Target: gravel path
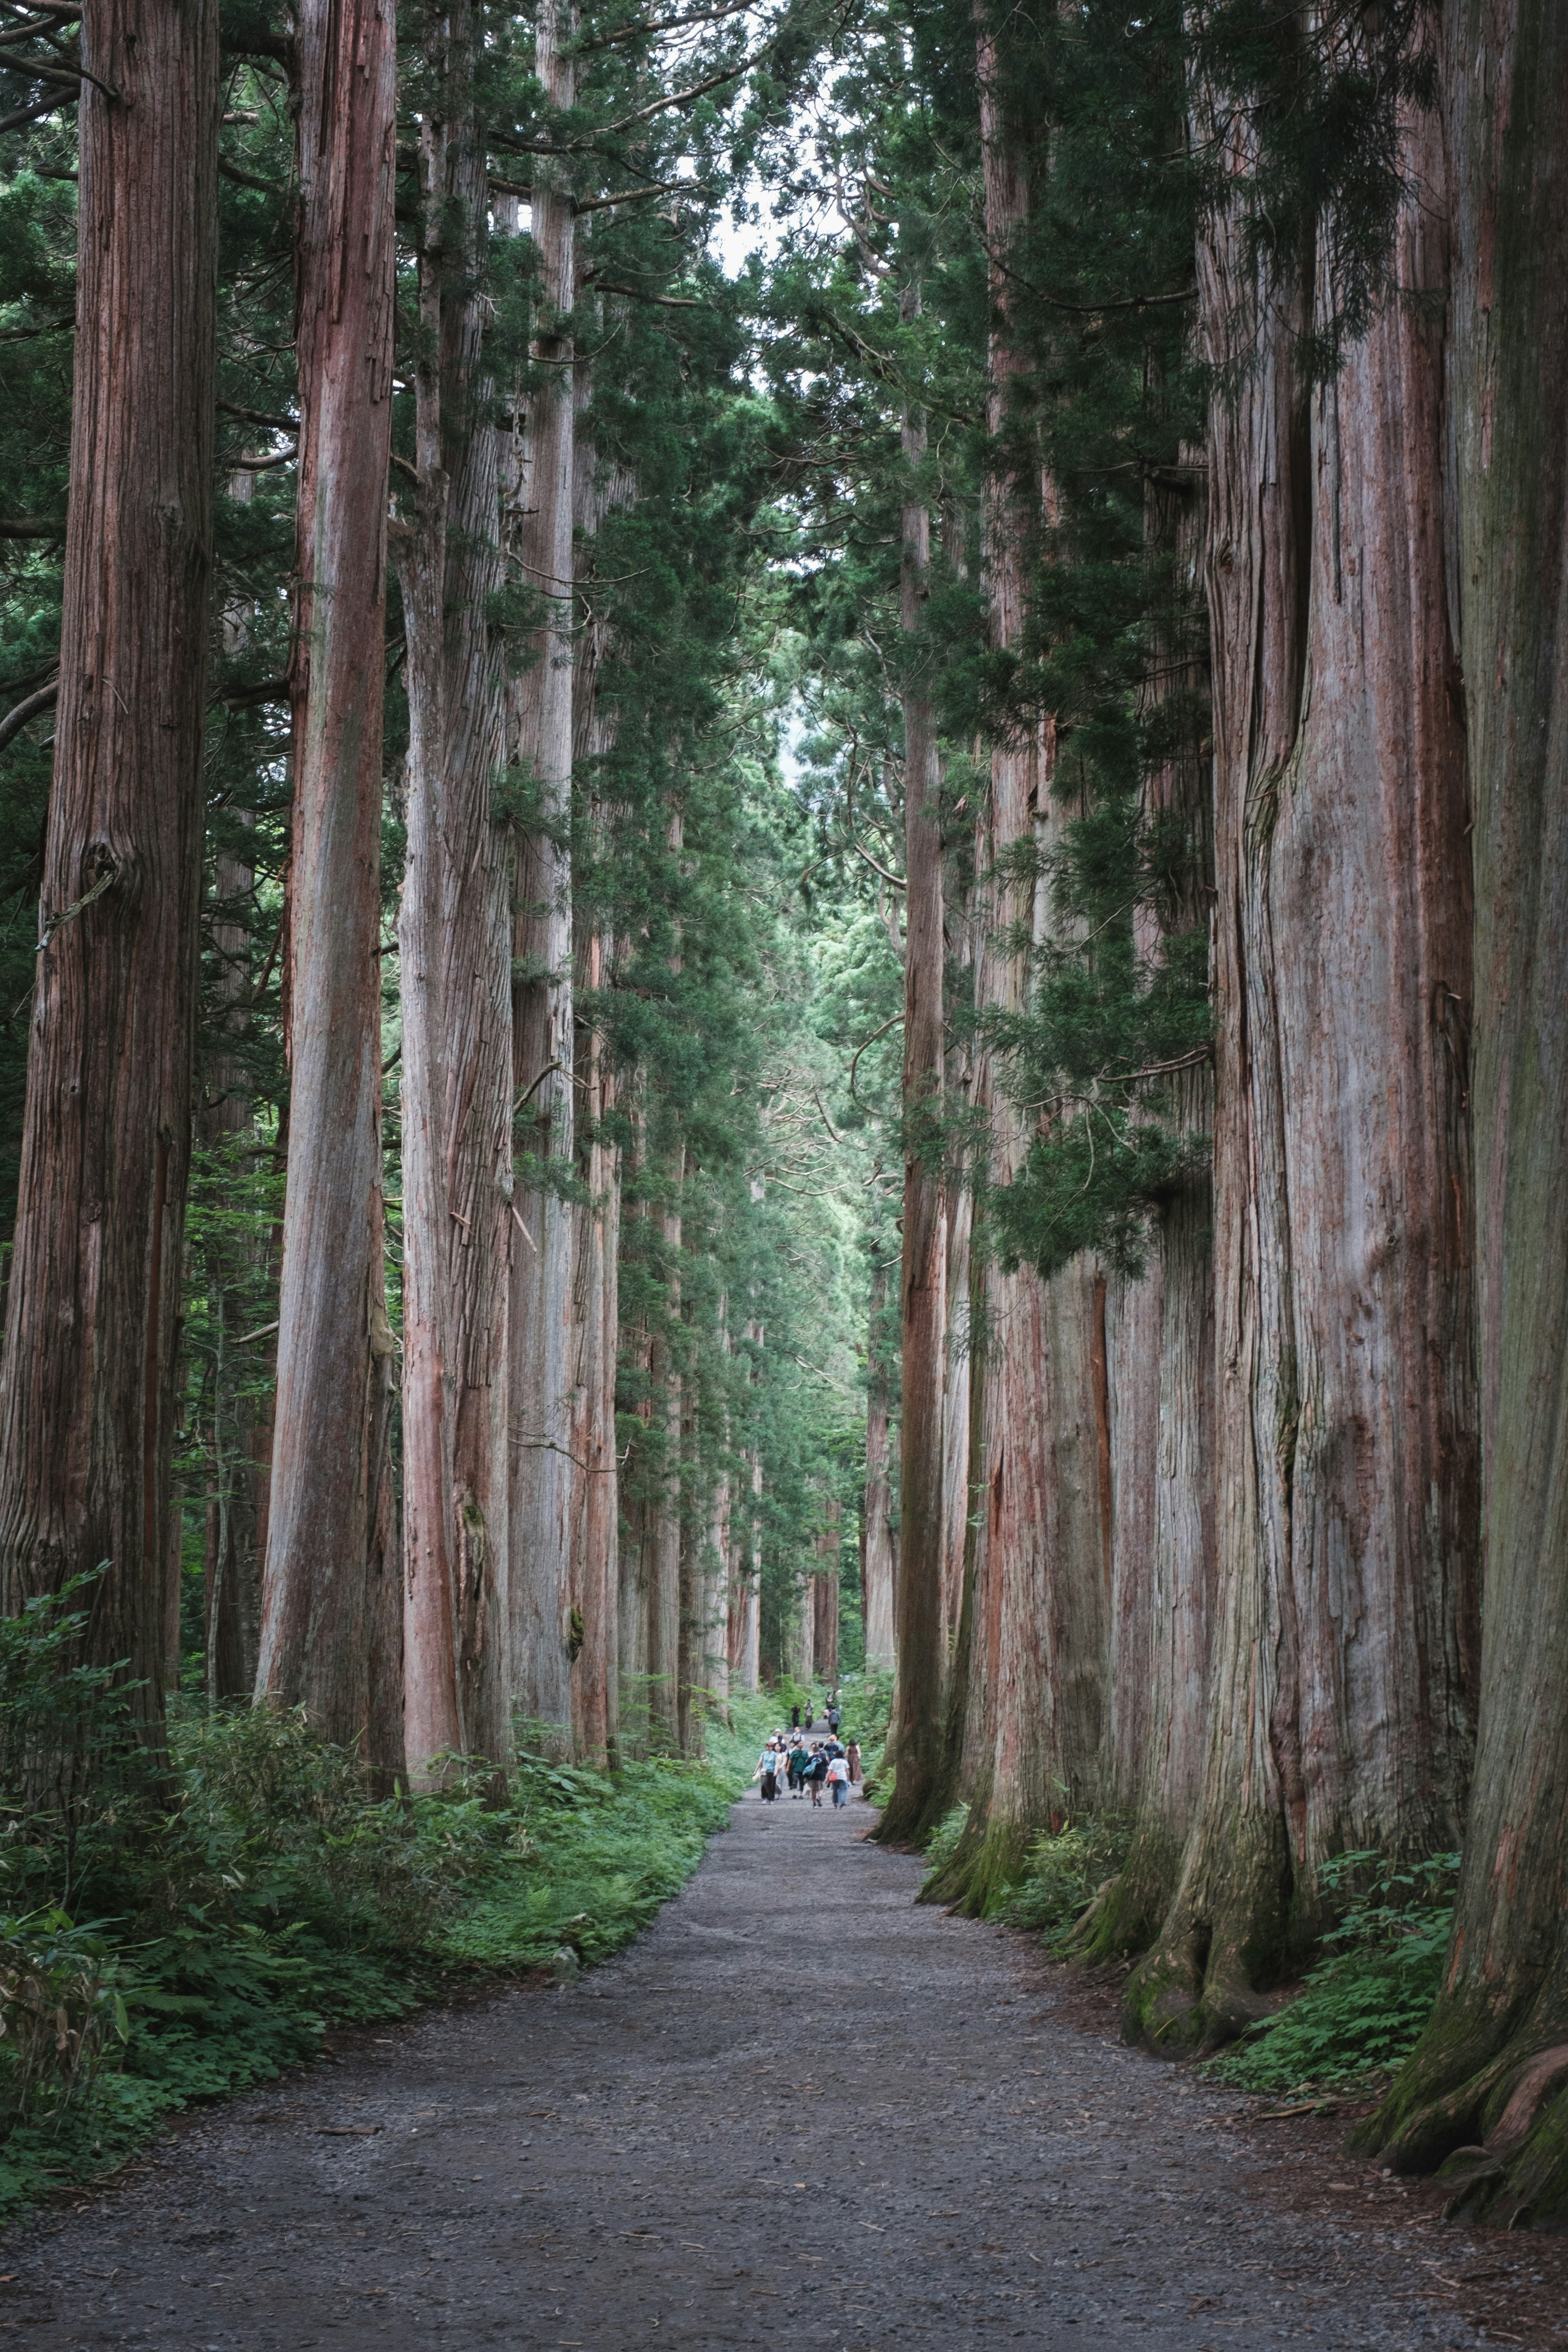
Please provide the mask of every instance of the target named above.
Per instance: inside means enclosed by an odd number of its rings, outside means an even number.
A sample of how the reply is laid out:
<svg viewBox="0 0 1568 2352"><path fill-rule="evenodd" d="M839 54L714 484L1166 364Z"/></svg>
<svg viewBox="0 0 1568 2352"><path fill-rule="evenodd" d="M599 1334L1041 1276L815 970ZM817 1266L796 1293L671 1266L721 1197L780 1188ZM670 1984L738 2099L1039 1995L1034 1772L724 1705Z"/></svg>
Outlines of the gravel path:
<svg viewBox="0 0 1568 2352"><path fill-rule="evenodd" d="M1016 2342L1054 2352L1305 2346L1395 2352L1483 2342L1469 2325L1424 2299L1432 2244L1383 2210L1333 2228L1258 2188L1252 2146L1227 2123L1236 2100L1066 2021L1061 1979L1021 1939L911 1905L921 1865L863 1842L869 1815L750 1798L654 1930L616 1961L567 1989L517 1990L431 2016L205 2118L159 2147L119 2189L14 2240L0 2318L35 2352L190 2352L359 2346L621 2352L632 2345L738 2352L766 2345L800 2352L963 2352ZM1361 2168L1357 2192L1394 2199Z"/></svg>

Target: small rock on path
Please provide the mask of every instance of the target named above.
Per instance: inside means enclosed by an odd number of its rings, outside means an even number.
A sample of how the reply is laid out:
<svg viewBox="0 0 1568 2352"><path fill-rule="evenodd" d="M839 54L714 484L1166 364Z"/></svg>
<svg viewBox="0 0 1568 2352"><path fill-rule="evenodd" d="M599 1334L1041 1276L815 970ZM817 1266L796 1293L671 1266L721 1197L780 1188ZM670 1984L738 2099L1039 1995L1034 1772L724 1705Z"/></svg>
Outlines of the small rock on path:
<svg viewBox="0 0 1568 2352"><path fill-rule="evenodd" d="M1336 2227L1285 2212L1249 2186L1250 2150L1224 2120L1235 2099L1056 2016L1059 1978L1023 1939L913 1905L921 1864L864 1842L869 1812L752 1797L652 1930L619 1958L567 1988L519 1990L427 2017L291 2081L240 2099L162 2144L122 2187L15 2239L0 2321L37 2352L303 2352L303 2347L516 2347L516 2352L972 2352L1019 2344L1045 2352L1250 2352L1282 2345L1345 2352L1419 2352L1482 2341L1465 2322L1422 2299L1431 2265L1398 2231Z"/></svg>

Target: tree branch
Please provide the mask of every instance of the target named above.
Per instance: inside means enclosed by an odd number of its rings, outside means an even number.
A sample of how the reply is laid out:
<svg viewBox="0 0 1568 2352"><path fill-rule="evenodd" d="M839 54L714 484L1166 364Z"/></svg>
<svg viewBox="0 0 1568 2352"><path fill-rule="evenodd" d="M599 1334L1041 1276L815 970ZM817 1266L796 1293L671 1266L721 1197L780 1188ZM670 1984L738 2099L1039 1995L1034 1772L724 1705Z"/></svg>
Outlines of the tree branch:
<svg viewBox="0 0 1568 2352"><path fill-rule="evenodd" d="M54 706L58 697L58 676L16 704L0 720L0 751L4 750L30 720Z"/></svg>

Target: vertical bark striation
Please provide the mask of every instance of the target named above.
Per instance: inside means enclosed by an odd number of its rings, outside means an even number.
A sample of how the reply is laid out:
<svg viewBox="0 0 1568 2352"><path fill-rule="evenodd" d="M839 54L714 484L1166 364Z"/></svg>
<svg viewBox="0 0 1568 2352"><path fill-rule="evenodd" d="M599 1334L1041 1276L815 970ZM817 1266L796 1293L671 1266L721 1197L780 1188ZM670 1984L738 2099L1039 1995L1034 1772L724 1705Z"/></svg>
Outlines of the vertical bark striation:
<svg viewBox="0 0 1568 2352"><path fill-rule="evenodd" d="M258 1691L306 1710L325 1736L351 1744L365 1737L370 1712L369 1634L393 1343L384 1305L380 1113L379 888L386 540L394 310L395 45L391 0L308 1L300 21L299 465L297 539L299 622L294 676L294 787L288 989L290 1126L279 1313L279 1366Z"/></svg>
<svg viewBox="0 0 1568 2352"><path fill-rule="evenodd" d="M404 1521L406 1751L416 1772L441 1752L483 1755L503 1768L510 1745L508 1575L508 1278L512 1239L510 1105L511 1069L509 882L500 829L491 819L491 788L501 749L501 681L486 609L500 579L498 452L482 351L484 310L479 278L487 191L473 116L471 10L459 4L432 35L434 97L420 144L426 233L420 261L426 339L417 372L418 514L400 536L410 719L406 863L399 926L403 1012L402 1118L405 1219Z"/></svg>
<svg viewBox="0 0 1568 2352"><path fill-rule="evenodd" d="M1215 362L1226 321L1245 321L1250 363L1211 414L1210 589L1215 664L1219 1040L1215 1156L1219 1623L1205 1792L1176 1895L1154 1953L1130 1989L1134 2021L1189 2039L1231 2032L1258 2011L1257 1987L1317 1916L1316 1865L1345 1846L1422 1855L1457 1843L1467 1779L1473 1666L1476 1442L1470 1363L1463 1013L1469 995L1465 768L1445 595L1441 513L1430 488L1443 475L1442 348L1428 305L1394 300L1331 383L1309 394L1296 355L1309 299L1247 257L1244 222L1236 212L1212 221L1200 259L1204 314ZM1402 215L1397 277L1410 293L1441 290L1447 269L1436 142L1409 134L1406 152L1423 193Z"/></svg>
<svg viewBox="0 0 1568 2352"><path fill-rule="evenodd" d="M47 834L17 1210L0 1384L0 1605L6 1613L103 1565L91 1596L86 1657L100 1665L128 1661L134 1712L152 1727L163 1716L166 1561L184 1195L189 1148L202 820L202 750L211 555L218 41L216 9L205 1L108 0L83 20L79 143L78 320L56 758Z"/></svg>
<svg viewBox="0 0 1568 2352"><path fill-rule="evenodd" d="M1540 0L1454 0L1444 15L1442 61L1456 247L1451 368L1456 478L1453 597L1459 622L1476 817L1474 1092L1485 1626L1475 1785L1446 1986L1424 2038L1368 2137L1402 2168L1424 2168L1463 2143L1481 2152L1458 2173L1457 2192L1471 2210L1543 2222L1568 2209L1568 1947L1563 1826L1568 1808L1568 1242L1562 1215L1568 1112L1561 996L1568 934L1568 324L1562 287L1568 262L1568 60L1559 13Z"/></svg>
<svg viewBox="0 0 1568 2352"><path fill-rule="evenodd" d="M981 1910L1016 1869L1031 1832L1097 1796L1101 1759L1108 1559L1104 1291L1089 1260L1079 1260L1047 1284L1028 1270L987 1269L972 1476L976 1498L968 1678L976 1715L963 1739L970 1819L942 1889L967 1908ZM992 314L984 554L992 644L1016 648L1025 632L1027 538L1049 495L1016 453L1012 392L1022 364L1010 328L1006 247L1026 217L1028 197L1021 138L1001 107L994 35L981 18L978 54ZM1041 940L1049 919L1043 882L1026 879L1017 861L1046 846L1063 819L1052 807L1055 728L1048 719L994 747L985 860L989 879L984 936L977 949L975 991L980 1014L1018 1014L1027 1003L1029 939ZM1026 1116L1006 1098L984 1053L975 1071L975 1104L990 1116L990 1182L1010 1183L1026 1158L1031 1135Z"/></svg>
<svg viewBox="0 0 1568 2352"><path fill-rule="evenodd" d="M901 1386L900 1417L900 1571L896 1611L897 1685L887 1752L896 1760L896 1780L877 1834L894 1842L920 1836L939 1794L942 1751L942 1700L947 1663L943 1610L943 1361L946 1313L946 1210L943 1171L943 883L935 714L917 674L904 690L905 988L903 1070L904 1181L901 1253ZM919 631L929 590L930 515L917 477L927 448L923 419L909 411L902 426L902 455L910 481L901 513L900 625L907 639ZM902 306L912 316L919 299L910 294Z"/></svg>
<svg viewBox="0 0 1568 2352"><path fill-rule="evenodd" d="M894 1662L893 1562L890 1518L889 1388L883 1332L887 1290L887 1268L879 1263L873 1270L870 1298L866 1434L866 1469L862 1594L865 1657L868 1669L888 1671Z"/></svg>
<svg viewBox="0 0 1568 2352"><path fill-rule="evenodd" d="M548 1162L562 1167L574 1156L574 1053L571 824L574 569L574 404L573 389L574 206L558 167L539 157L534 169L531 218L541 272L525 493L515 550L524 583L543 601L532 664L515 684L510 752L538 793L539 826L525 830L518 845L514 924L514 1090L524 1123L519 1135L542 1172L518 1192L517 1208L527 1239L512 1252L510 1581L512 1676L520 1704L556 1745L570 1745L570 1339L573 1223L570 1208L548 1176ZM576 92L570 0L542 0L536 21L536 73L552 108L570 108Z"/></svg>

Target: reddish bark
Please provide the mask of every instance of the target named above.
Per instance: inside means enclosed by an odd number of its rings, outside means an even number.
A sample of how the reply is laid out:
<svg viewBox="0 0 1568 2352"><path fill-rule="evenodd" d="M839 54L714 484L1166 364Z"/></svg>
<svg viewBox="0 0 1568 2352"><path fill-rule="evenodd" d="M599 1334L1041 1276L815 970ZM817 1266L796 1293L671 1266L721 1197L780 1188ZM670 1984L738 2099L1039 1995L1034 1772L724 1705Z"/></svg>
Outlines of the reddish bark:
<svg viewBox="0 0 1568 2352"><path fill-rule="evenodd" d="M1108 1401L1110 1424L1112 1568L1106 1802L1135 1825L1127 1862L1078 1930L1079 1947L1092 1957L1145 1949L1157 1933L1175 1888L1184 1847L1202 1795L1214 1604L1214 1291L1211 1188L1207 1172L1192 1171L1155 1214L1149 1276L1137 1285L1110 1284L1108 1300ZM1162 936L1207 927L1212 897L1211 779L1195 714L1183 745L1146 779L1144 801L1150 815L1180 819L1190 846L1187 877L1163 908L1139 910L1139 951L1156 955ZM1205 533L1202 467L1190 459L1195 488L1157 490L1149 497L1148 534L1155 544L1174 549L1184 578L1198 572ZM1214 1126L1212 1074L1200 1065L1164 1082L1161 1115L1180 1132L1205 1139ZM1206 665L1179 617L1174 637L1159 646L1152 698L1187 691L1206 707Z"/></svg>
<svg viewBox="0 0 1568 2352"><path fill-rule="evenodd" d="M471 107L472 11L459 4L444 18L430 65L440 76L420 137L426 235L420 259L424 346L416 373L417 497L416 519L400 536L410 719L406 864L400 919L403 1024L402 1113L405 1252L404 1512L405 1745L414 1769L442 1751L483 1755L503 1769L510 1745L508 1573L508 1276L511 1247L510 883L501 829L492 821L491 789L501 745L501 680L486 611L500 581L498 452L482 351L485 306L478 285L488 190Z"/></svg>
<svg viewBox="0 0 1568 2352"><path fill-rule="evenodd" d="M1210 356L1231 321L1251 335L1251 367L1211 412L1210 600L1214 646L1219 1029L1215 1147L1220 1621L1204 1798L1170 1915L1130 1994L1132 2018L1168 2039L1224 2035L1258 2012L1257 1987L1317 1916L1316 1866L1346 1846L1421 1856L1457 1843L1468 1771L1473 1679L1476 1442L1471 1370L1464 1011L1470 992L1465 767L1447 621L1440 508L1430 493L1444 464L1441 334L1426 305L1394 301L1332 383L1310 394L1295 372L1308 304L1250 259L1237 210L1211 222L1199 261ZM1422 293L1446 284L1446 237L1436 141L1411 136L1409 155L1425 192L1401 217L1399 280Z"/></svg>
<svg viewBox="0 0 1568 2352"><path fill-rule="evenodd" d="M1400 2168L1426 2168L1465 2143L1478 2149L1474 2168L1456 2170L1456 2192L1472 2211L1492 2210L1517 2224L1549 2221L1568 2208L1568 2110L1560 2056L1568 2034L1568 1945L1563 1827L1568 1806L1568 1624L1563 1563L1568 1555L1568 1241L1563 1222L1568 1089L1563 1050L1562 978L1568 953L1568 318L1562 293L1568 259L1568 60L1559 13L1539 0L1489 6L1454 0L1443 21L1443 73L1456 246L1452 339L1455 569L1475 806L1476 954L1474 1097L1485 1602L1479 1740L1454 1936L1444 1991L1422 2042L1369 2136Z"/></svg>
<svg viewBox="0 0 1568 2352"><path fill-rule="evenodd" d="M384 1299L380 1113L379 890L386 536L394 312L395 40L391 0L306 1L299 26L300 210L297 344L300 403L297 523L299 621L294 672L294 794L289 887L290 1157L284 1220L276 1408L258 1690L306 1711L324 1736L350 1744L365 1738L370 1717L369 1636L387 1373L394 1350Z"/></svg>
<svg viewBox="0 0 1568 2352"><path fill-rule="evenodd" d="M946 1650L943 1604L943 1361L946 1311L946 1206L943 1168L943 879L935 714L917 671L904 688L905 991L901 1106L904 1131L904 1180L900 1281L901 1376L900 1423L900 1571L896 1614L897 1685L887 1748L897 1776L877 1834L893 1842L915 1839L927 1825L941 1786ZM902 454L910 482L901 513L900 625L908 640L919 631L929 590L930 515L917 479L927 449L924 420L910 411L902 426ZM919 307L912 294L902 306L911 315Z"/></svg>
<svg viewBox="0 0 1568 2352"><path fill-rule="evenodd" d="M668 1332L680 1315L680 1260L682 1228L678 1192L685 1172L684 1151L678 1150L673 1171L673 1207L667 1202L653 1213L662 1229L666 1287L663 1326L654 1334L649 1373L653 1424L659 1432L658 1487L646 1508L644 1528L647 1624L646 1643L649 1745L655 1752L679 1753L682 1648L682 1376Z"/></svg>
<svg viewBox="0 0 1568 2352"><path fill-rule="evenodd" d="M889 1386L881 1330L886 1309L887 1268L879 1263L873 1271L870 1298L862 1574L862 1600L865 1655L868 1669L889 1670L894 1663L893 1563L890 1516L889 1436Z"/></svg>
<svg viewBox="0 0 1568 2352"><path fill-rule="evenodd" d="M619 1337L618 1295L621 1154L606 1130L617 1107L618 1081L599 1021L591 1015L576 1024L577 1171L588 1199L574 1205L569 1375L572 1496L569 1590L574 1648L572 1715L574 1754L601 1763L616 1754L619 1729L618 1484L615 1403ZM608 650L608 625L595 612L578 638L574 683L574 758L587 775L588 828L594 853L602 855L613 820L599 789L599 769L616 739L613 717L599 707L598 677ZM592 564L594 540L606 513L630 501L635 485L620 468L600 465L579 424L575 440L578 571ZM597 999L610 983L616 944L597 921L577 931L575 983L578 1001ZM576 369L578 408L585 406L590 388L589 369Z"/></svg>
<svg viewBox="0 0 1568 2352"><path fill-rule="evenodd" d="M82 22L77 316L70 474L55 769L47 834L17 1209L0 1384L0 1605L7 1613L107 1562L91 1592L86 1657L100 1664L128 1661L134 1711L151 1727L163 1717L165 1586L184 1207L188 1155L202 824L202 745L211 555L218 31L211 0L103 0Z"/></svg>
<svg viewBox="0 0 1568 2352"><path fill-rule="evenodd" d="M1091 1264L1081 1259L1045 1284L1030 1270L987 1269L973 1479L976 1500L968 1683L981 1722L965 1732L970 1818L942 1889L967 1908L981 1909L1011 1876L1034 1830L1099 1794L1105 1672L1108 1427L1103 1364L1103 1301ZM985 492L984 564L992 643L1001 649L1020 645L1025 626L1027 536L1049 493L1016 455L1013 391L1022 362L1012 338L1006 252L1028 210L1022 137L1001 106L994 35L982 17L977 47L992 306L988 415L992 457ZM1043 882L1021 878L1019 853L1047 846L1064 816L1051 803L1056 733L1048 718L992 750L984 940L977 951L975 991L981 1015L1020 1013L1028 996L1028 938L1041 941L1051 921ZM985 1055L975 1071L975 1102L990 1114L990 1181L1009 1183L1022 1166L1031 1140L1027 1115L1007 1099Z"/></svg>
<svg viewBox="0 0 1568 2352"><path fill-rule="evenodd" d="M212 1463L207 1500L204 1591L205 1686L209 1703L248 1696L254 1689L260 1610L260 1566L257 1542L256 1449L259 1404L251 1389L249 1349L262 1343L229 1328L232 1307L228 1291L243 1274L242 1256L267 1250L266 1237L218 1250L211 1306L218 1341L212 1391ZM248 926L234 919L234 908L254 887L252 867L221 853L216 860L211 942L218 968L213 990L220 1040L208 1063L195 1124L204 1144L222 1149L255 1133L248 1076L237 1047L247 1024ZM232 1341L244 1336L249 1343L238 1375L227 1359Z"/></svg>
<svg viewBox="0 0 1568 2352"><path fill-rule="evenodd" d="M573 391L574 205L559 166L539 156L532 170L531 233L540 260L541 289L532 352L539 384L529 411L527 477L514 548L523 582L543 600L531 665L514 684L510 752L536 789L542 830L522 830L517 846L514 909L514 1094L522 1115L519 1142L537 1162L568 1163L575 1154L573 906L570 843L573 730L574 403ZM569 1402L573 1213L558 1189L540 1179L520 1187L515 1206L527 1239L512 1252L510 1571L512 1682L520 1704L554 1747L571 1747L570 1569L571 1476ZM535 22L535 70L551 107L569 109L576 93L571 0L542 0Z"/></svg>

